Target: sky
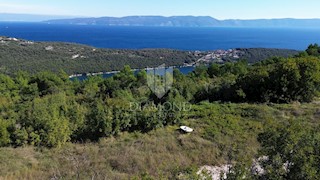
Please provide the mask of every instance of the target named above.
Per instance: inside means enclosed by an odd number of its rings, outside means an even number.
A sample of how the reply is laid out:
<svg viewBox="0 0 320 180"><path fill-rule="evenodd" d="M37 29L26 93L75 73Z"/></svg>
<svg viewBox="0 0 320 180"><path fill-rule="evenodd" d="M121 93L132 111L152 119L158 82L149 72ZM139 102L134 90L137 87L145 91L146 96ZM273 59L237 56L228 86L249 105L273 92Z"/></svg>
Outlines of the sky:
<svg viewBox="0 0 320 180"><path fill-rule="evenodd" d="M110 16L119 17L135 15L156 15L167 16L182 15L205 16L210 16L221 20L224 19L254 19L289 18L320 18L320 0L0 0L0 13L38 14L49 15L59 15L78 16L93 17Z"/></svg>

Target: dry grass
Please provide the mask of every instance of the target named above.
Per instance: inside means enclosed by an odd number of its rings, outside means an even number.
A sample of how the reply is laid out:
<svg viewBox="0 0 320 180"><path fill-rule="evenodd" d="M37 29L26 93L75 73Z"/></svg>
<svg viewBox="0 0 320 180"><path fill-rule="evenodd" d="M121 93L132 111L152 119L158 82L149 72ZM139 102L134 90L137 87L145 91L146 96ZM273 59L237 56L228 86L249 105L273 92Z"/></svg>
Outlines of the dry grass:
<svg viewBox="0 0 320 180"><path fill-rule="evenodd" d="M201 105L198 113L193 114L185 120L184 124L194 128L195 132L191 134L184 134L177 130L179 126L172 126L152 131L146 134L138 133L124 133L116 137L102 139L97 143L73 144L69 144L59 149L40 149L31 147L17 148L0 148L0 179L36 179L117 179L142 179L142 177L153 177L156 179L177 179L180 172L183 172L191 168L196 168L205 165L218 165L226 163L230 157L229 149L232 149L233 156L248 156L253 157L257 152L259 145L256 139L257 133L263 129L263 125L271 119L287 121L284 117L293 118L304 118L310 122L319 124L318 120L320 105L314 104L270 105L272 106L243 104L237 105L232 104L225 107L220 107L220 105L215 104L211 105ZM211 129L214 131L213 136L209 138L206 133ZM220 112L228 121L216 117Z"/></svg>
<svg viewBox="0 0 320 180"><path fill-rule="evenodd" d="M15 161L11 164L2 164L5 168L0 173L3 179L52 179L86 179L90 178L99 179L128 179L135 176L139 179L142 174L148 174L154 177L161 177L165 178L175 176L179 171L192 166L198 166L217 163L221 160L214 144L214 143L197 136L190 134L182 134L175 129L178 127L170 127L154 131L149 134L132 134L124 133L118 138L114 138L102 139L99 143L93 144L70 144L61 149L37 151L30 147L18 149L6 148L1 149L2 154L13 154L7 157L7 160Z"/></svg>

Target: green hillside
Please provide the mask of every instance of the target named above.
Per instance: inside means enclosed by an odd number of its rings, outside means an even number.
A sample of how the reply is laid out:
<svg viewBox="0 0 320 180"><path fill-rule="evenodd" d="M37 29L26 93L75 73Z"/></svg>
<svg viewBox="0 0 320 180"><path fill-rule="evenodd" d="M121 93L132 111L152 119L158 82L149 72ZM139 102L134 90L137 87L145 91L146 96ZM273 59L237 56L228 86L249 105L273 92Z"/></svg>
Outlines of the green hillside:
<svg viewBox="0 0 320 180"><path fill-rule="evenodd" d="M204 165L217 166L241 160L249 160L259 157L260 144L257 138L265 132L271 132L267 130L278 126L286 127L295 121L304 120L302 124L305 129L319 126L319 122L315 120L319 118L320 105L314 103L306 104L270 105L262 104L258 105L248 104L216 104L203 103L193 107L191 112L178 124L188 125L196 130L191 134L184 134L178 131L179 125L162 128L146 133L122 133L116 136L102 139L97 143L74 144L70 143L58 149L35 148L28 146L21 148L0 148L0 178L15 179L22 179L26 178L38 180L55 178L64 179L106 179L114 180L141 179L176 179L180 180L191 179L200 179L196 174L199 168ZM299 132L295 137L299 141L303 130L295 128L288 139ZM289 146L295 142L287 141ZM305 146L309 151L311 146ZM313 168L319 168L316 164ZM303 150L299 155L302 157Z"/></svg>
<svg viewBox="0 0 320 180"><path fill-rule="evenodd" d="M98 72L120 70L125 65L129 65L133 68L141 68L158 66L164 63L171 66L174 65L182 65L186 62L191 62L196 60L196 56L192 52L162 49L130 50L122 50L100 49L83 45L66 43L48 42L32 42L21 40L11 40L0 43L0 64L2 72L7 72L11 73L20 70L27 71L33 73L41 71L49 71L58 72L59 70L63 70L69 74L93 72Z"/></svg>
<svg viewBox="0 0 320 180"><path fill-rule="evenodd" d="M320 175L319 162L320 121L320 105L319 101L320 83L320 64L319 55L320 49L318 45L310 45L307 51L294 58L274 58L251 65L244 61L235 63L215 64L197 67L194 72L184 76L175 68L172 88L161 98L156 97L147 83L148 77L144 70L136 74L126 65L121 72L110 78L95 76L83 81L71 81L65 73L40 72L35 74L20 72L14 76L0 75L0 179L148 179L204 179L196 174L202 166L214 167L231 164L233 170L228 174L229 179L289 179L317 179ZM259 162L265 173L255 174L251 168L255 161ZM178 128L183 125L194 129L193 133L185 133Z"/></svg>
<svg viewBox="0 0 320 180"><path fill-rule="evenodd" d="M124 66L129 64L132 69L137 69L149 67L156 67L165 63L168 66L181 65L194 62L206 55L208 52L187 51L183 51L164 49L125 50L106 49L102 49L76 44L53 42L34 42L12 38L0 37L0 72L8 74L12 74L20 70L26 71L32 73L43 71L59 72L61 70L65 71L68 75L75 74L111 71L115 70L119 70ZM284 57L295 55L299 52L292 50L262 49L241 49L243 52L241 59L246 59L250 62L255 62L275 56ZM235 60L229 58L228 60Z"/></svg>
<svg viewBox="0 0 320 180"><path fill-rule="evenodd" d="M236 50L239 50L244 53L243 54L241 57L241 59L245 59L246 60L250 63L255 63L259 61L265 60L271 57L277 56L278 57L288 57L299 54L299 51L282 49L276 49L258 48L239 48Z"/></svg>

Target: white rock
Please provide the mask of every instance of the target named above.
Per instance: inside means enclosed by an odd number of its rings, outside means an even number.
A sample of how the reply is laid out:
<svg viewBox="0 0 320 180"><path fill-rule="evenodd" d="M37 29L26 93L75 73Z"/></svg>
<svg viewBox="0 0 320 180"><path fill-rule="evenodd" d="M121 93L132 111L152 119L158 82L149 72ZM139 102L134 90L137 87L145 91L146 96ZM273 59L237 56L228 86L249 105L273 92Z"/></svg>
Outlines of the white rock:
<svg viewBox="0 0 320 180"><path fill-rule="evenodd" d="M75 59L81 56L78 54L75 55L74 56L73 54L72 59Z"/></svg>
<svg viewBox="0 0 320 180"><path fill-rule="evenodd" d="M48 46L44 48L46 49L44 50L51 51L54 49L52 46Z"/></svg>
<svg viewBox="0 0 320 180"><path fill-rule="evenodd" d="M198 175L205 174L210 175L208 176L212 177L212 180L220 180L220 177L223 177L223 179L227 179L227 174L230 170L233 167L230 165L214 166L209 166L205 165L207 166L202 166L197 173Z"/></svg>
<svg viewBox="0 0 320 180"><path fill-rule="evenodd" d="M190 133L194 131L192 128L185 126L180 126L181 127L179 128L185 132Z"/></svg>

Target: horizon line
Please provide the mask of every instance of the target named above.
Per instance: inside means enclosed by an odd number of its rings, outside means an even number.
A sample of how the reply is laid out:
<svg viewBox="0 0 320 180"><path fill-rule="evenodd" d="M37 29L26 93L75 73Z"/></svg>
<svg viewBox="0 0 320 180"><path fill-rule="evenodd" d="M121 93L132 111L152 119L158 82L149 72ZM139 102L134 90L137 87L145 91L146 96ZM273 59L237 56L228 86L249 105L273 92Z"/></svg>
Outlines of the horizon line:
<svg viewBox="0 0 320 180"><path fill-rule="evenodd" d="M20 13L0 12L0 16L1 14L12 15L20 15L47 16L51 16L64 17L63 19L70 17L70 19L85 18L102 18L107 17L116 18L135 17L163 17L167 18L174 17L209 17L218 20L222 21L229 20L279 20L284 19L303 20L320 20L320 18L301 18L289 17L269 18L247 18L243 19L235 18L223 19L219 19L209 15L167 15L136 15L116 16L110 16L106 15L100 16L93 16L75 15L71 15L45 14L40 14Z"/></svg>

